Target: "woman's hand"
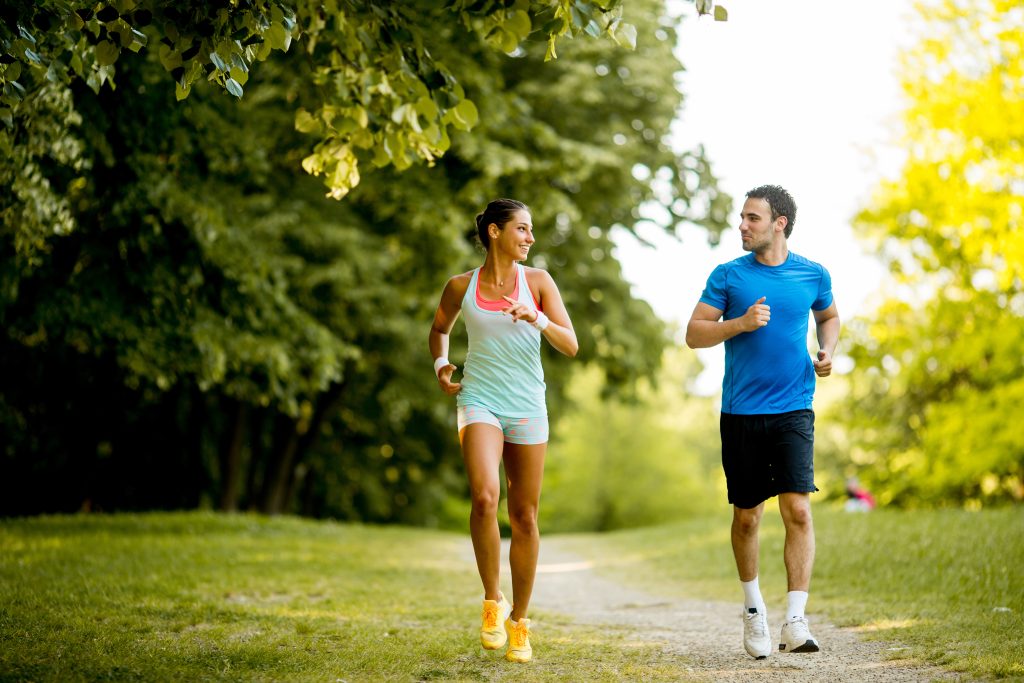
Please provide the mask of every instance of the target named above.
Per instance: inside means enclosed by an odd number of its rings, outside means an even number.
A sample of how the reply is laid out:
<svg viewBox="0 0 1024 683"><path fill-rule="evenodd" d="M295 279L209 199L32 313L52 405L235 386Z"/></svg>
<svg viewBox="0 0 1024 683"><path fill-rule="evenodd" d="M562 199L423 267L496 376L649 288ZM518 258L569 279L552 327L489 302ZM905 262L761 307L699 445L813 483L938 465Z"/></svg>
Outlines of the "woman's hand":
<svg viewBox="0 0 1024 683"><path fill-rule="evenodd" d="M514 322L519 320L523 320L528 323L533 323L537 321L538 317L537 312L533 309L519 302L514 300L507 296L501 297L511 305L508 308L502 309L502 312L511 316Z"/></svg>
<svg viewBox="0 0 1024 683"><path fill-rule="evenodd" d="M438 381L442 391L448 395L454 395L459 393L462 387L461 383L451 381L453 373L457 368L454 364L449 363L448 365L442 367L438 372Z"/></svg>

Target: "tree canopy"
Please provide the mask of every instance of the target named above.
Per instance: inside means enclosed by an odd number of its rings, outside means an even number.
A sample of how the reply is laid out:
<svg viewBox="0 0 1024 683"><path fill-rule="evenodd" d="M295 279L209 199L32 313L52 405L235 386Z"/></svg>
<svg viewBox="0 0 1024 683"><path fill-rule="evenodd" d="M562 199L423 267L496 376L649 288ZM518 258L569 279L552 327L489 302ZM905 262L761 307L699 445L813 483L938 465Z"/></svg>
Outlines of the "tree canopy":
<svg viewBox="0 0 1024 683"><path fill-rule="evenodd" d="M1024 342L1024 174L1024 13L1018 3L1007 0L985 0L966 11L956 3L945 0L920 6L923 38L904 58L903 84L908 104L904 117L906 161L899 177L883 183L856 223L884 252L898 286L874 317L855 324L853 395L845 404L851 430L860 437L850 457L886 501L909 504L948 499L972 505L1024 499L1024 433L1011 417L1024 400L1020 359Z"/></svg>
<svg viewBox="0 0 1024 683"><path fill-rule="evenodd" d="M311 67L308 76L316 87L297 108L295 126L301 131L316 136L313 150L301 160L304 170L323 177L331 196L341 198L360 181L360 163L404 169L418 160L432 163L450 147L450 130L470 130L479 119L478 107L465 93L462 73L452 71L438 55L438 35L428 29L442 23L453 23L506 54L521 51L524 41L546 42L545 60L556 57L559 37L608 36L625 47L636 48L637 29L622 19L623 0L448 0L444 3L337 0L220 0L216 2L170 2L166 0L46 0L4 4L0 29L0 118L10 129L23 98L45 81L67 83L73 78L83 79L96 94L106 85L116 87L118 65L128 53L153 52L174 81L176 98L185 99L197 82L208 81L241 99L252 69L276 51L287 52L295 42ZM713 12L711 1L698 1L699 13ZM725 18L720 7L715 18Z"/></svg>

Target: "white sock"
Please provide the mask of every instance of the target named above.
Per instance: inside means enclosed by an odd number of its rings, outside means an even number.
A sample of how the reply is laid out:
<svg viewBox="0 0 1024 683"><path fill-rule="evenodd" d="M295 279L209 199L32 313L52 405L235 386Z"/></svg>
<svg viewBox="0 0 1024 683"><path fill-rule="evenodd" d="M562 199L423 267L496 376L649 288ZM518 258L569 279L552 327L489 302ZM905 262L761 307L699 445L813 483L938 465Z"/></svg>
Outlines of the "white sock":
<svg viewBox="0 0 1024 683"><path fill-rule="evenodd" d="M754 608L762 613L766 613L766 607L759 588L759 581L757 576L750 581L741 581L741 585L744 593L744 605L747 610Z"/></svg>
<svg viewBox="0 0 1024 683"><path fill-rule="evenodd" d="M788 603L786 619L791 620L795 618L804 618L805 609L808 598L808 592L804 591L789 591L787 595Z"/></svg>

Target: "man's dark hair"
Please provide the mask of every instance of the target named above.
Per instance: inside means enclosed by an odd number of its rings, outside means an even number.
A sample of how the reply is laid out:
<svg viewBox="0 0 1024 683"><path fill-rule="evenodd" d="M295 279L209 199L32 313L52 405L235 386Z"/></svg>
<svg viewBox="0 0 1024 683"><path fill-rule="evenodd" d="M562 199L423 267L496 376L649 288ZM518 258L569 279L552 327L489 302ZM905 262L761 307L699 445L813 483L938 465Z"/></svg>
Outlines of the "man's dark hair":
<svg viewBox="0 0 1024 683"><path fill-rule="evenodd" d="M746 192L746 198L758 198L766 200L771 210L773 223L779 216L786 216L787 224L784 230L785 238L789 237L794 227L797 207L793 198L784 188L776 185L763 185Z"/></svg>

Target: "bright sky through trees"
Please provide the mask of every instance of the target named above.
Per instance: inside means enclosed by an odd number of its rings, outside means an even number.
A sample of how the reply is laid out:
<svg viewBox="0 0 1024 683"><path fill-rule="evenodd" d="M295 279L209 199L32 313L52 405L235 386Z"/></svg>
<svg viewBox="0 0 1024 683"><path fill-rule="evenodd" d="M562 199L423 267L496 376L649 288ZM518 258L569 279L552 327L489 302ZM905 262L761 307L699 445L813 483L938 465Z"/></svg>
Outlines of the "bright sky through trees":
<svg viewBox="0 0 1024 683"><path fill-rule="evenodd" d="M730 0L728 22L697 19L689 3L677 3L685 17L679 54L687 70L680 77L687 101L675 131L676 144L685 148L704 143L722 189L734 196L733 224L738 224L738 212L747 189L768 183L784 185L796 198L799 212L789 248L829 267L840 312L844 318L871 312L873 294L886 276L885 268L856 239L849 223L882 173L892 175L899 171L900 153L893 147L902 101L896 74L899 47L911 40L910 0L872 0L854 5L798 0L767 3L757 0ZM714 265L743 254L735 228L723 233L720 247L708 248L703 229L683 229L681 244L652 229L641 234L658 246L651 250L624 234L617 240L625 277L635 285L635 292L649 301L661 317L685 324ZM700 391L714 392L719 385L725 350L721 346L699 352L707 368L698 384Z"/></svg>

